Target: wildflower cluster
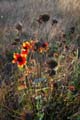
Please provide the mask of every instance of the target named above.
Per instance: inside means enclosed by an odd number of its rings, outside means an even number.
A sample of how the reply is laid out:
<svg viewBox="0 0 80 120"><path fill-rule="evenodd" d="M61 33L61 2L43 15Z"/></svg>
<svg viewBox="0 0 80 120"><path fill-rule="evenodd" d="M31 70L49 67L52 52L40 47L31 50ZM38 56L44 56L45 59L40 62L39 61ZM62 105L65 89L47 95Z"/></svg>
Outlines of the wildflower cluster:
<svg viewBox="0 0 80 120"><path fill-rule="evenodd" d="M48 50L48 43L46 42L37 42L30 40L32 41L26 41L22 43L20 53L14 53L12 63L17 63L18 67L22 67L21 68L25 66L27 62L27 58L29 54L29 53L34 52L36 51L40 53L45 52Z"/></svg>

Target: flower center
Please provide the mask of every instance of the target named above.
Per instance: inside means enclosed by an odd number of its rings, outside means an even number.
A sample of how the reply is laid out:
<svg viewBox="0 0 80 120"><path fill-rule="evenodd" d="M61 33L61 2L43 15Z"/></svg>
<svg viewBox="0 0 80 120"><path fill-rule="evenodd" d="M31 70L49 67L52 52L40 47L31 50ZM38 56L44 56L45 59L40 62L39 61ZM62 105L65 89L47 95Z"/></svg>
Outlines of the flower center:
<svg viewBox="0 0 80 120"><path fill-rule="evenodd" d="M24 50L27 50L29 48L26 46L22 48L26 49Z"/></svg>
<svg viewBox="0 0 80 120"><path fill-rule="evenodd" d="M17 60L20 62L24 61L23 60L21 56L20 57L19 56Z"/></svg>

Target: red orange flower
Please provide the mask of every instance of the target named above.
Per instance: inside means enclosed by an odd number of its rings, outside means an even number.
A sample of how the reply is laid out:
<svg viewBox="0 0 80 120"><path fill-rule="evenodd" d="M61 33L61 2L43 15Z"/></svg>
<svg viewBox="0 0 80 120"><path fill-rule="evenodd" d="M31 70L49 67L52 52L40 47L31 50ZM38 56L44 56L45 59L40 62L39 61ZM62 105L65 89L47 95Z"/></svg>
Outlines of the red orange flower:
<svg viewBox="0 0 80 120"><path fill-rule="evenodd" d="M47 48L48 47L48 43L46 42L45 41L42 45L43 48Z"/></svg>
<svg viewBox="0 0 80 120"><path fill-rule="evenodd" d="M41 53L45 50L41 47L39 49L40 54Z"/></svg>
<svg viewBox="0 0 80 120"><path fill-rule="evenodd" d="M21 54L26 55L28 55L29 52L32 47L30 43L28 42L24 42L22 45L22 47Z"/></svg>
<svg viewBox="0 0 80 120"><path fill-rule="evenodd" d="M22 90L27 89L27 85L25 84L21 84L23 85L18 86L18 90Z"/></svg>
<svg viewBox="0 0 80 120"><path fill-rule="evenodd" d="M18 67L23 67L26 63L26 57L21 54L17 53L14 53L13 58L14 58L12 62L13 63L17 63Z"/></svg>
<svg viewBox="0 0 80 120"><path fill-rule="evenodd" d="M29 51L30 50L26 50L22 49L21 52L22 55L26 57L28 55Z"/></svg>
<svg viewBox="0 0 80 120"><path fill-rule="evenodd" d="M34 50L38 50L40 53L45 52L48 50L48 43L46 42L36 42L34 48Z"/></svg>
<svg viewBox="0 0 80 120"><path fill-rule="evenodd" d="M22 46L24 48L22 49L29 50L31 48L31 44L28 42L24 42Z"/></svg>
<svg viewBox="0 0 80 120"><path fill-rule="evenodd" d="M68 89L71 91L74 91L75 90L75 86L74 85L70 85L69 87L68 85Z"/></svg>
<svg viewBox="0 0 80 120"><path fill-rule="evenodd" d="M41 46L41 47L43 50L43 52L46 52L48 49L48 43L47 42L43 42Z"/></svg>

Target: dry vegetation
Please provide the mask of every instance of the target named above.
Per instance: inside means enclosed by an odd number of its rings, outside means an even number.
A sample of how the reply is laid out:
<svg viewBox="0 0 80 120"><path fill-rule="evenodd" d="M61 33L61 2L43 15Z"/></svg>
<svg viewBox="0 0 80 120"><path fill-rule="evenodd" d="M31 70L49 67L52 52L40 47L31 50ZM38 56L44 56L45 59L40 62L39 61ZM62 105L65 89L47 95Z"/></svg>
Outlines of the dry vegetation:
<svg viewBox="0 0 80 120"><path fill-rule="evenodd" d="M80 0L0 0L0 120L80 120ZM31 39L34 43L33 48L30 48L30 54L28 54L27 65L24 69L18 69L17 65L20 63L12 64L13 56L14 53L16 52L20 53L22 48L22 44L26 41L30 42ZM26 86L20 89L19 82L24 81ZM40 17L47 15L46 19ZM48 80L45 83L44 79ZM20 26L17 27L18 22ZM52 66L56 66L53 69ZM49 47L46 49L47 45ZM34 82L37 81L38 83ZM17 61L20 62L22 61Z"/></svg>

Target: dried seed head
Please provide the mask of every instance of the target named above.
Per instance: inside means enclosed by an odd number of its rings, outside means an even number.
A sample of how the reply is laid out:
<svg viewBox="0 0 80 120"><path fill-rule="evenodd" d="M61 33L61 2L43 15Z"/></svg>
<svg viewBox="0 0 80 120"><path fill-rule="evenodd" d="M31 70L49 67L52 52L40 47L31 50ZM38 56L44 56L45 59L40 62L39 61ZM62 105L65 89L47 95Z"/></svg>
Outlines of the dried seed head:
<svg viewBox="0 0 80 120"><path fill-rule="evenodd" d="M47 72L49 75L51 77L55 75L56 75L56 71L54 70L48 70L48 72Z"/></svg>
<svg viewBox="0 0 80 120"><path fill-rule="evenodd" d="M22 23L20 22L19 21L16 25L16 29L19 31L22 31Z"/></svg>
<svg viewBox="0 0 80 120"><path fill-rule="evenodd" d="M37 18L38 23L43 23L44 22L45 23L49 21L50 17L48 14L42 14L44 15L40 15L38 19Z"/></svg>
<svg viewBox="0 0 80 120"><path fill-rule="evenodd" d="M75 31L75 27L74 26L70 28L70 32L72 35Z"/></svg>
<svg viewBox="0 0 80 120"><path fill-rule="evenodd" d="M58 20L54 18L52 21L52 25L54 25L58 23Z"/></svg>
<svg viewBox="0 0 80 120"><path fill-rule="evenodd" d="M54 68L58 65L56 61L54 60L49 60L47 63L49 68L53 69Z"/></svg>
<svg viewBox="0 0 80 120"><path fill-rule="evenodd" d="M20 38L16 38L15 41L16 42L20 42Z"/></svg>

